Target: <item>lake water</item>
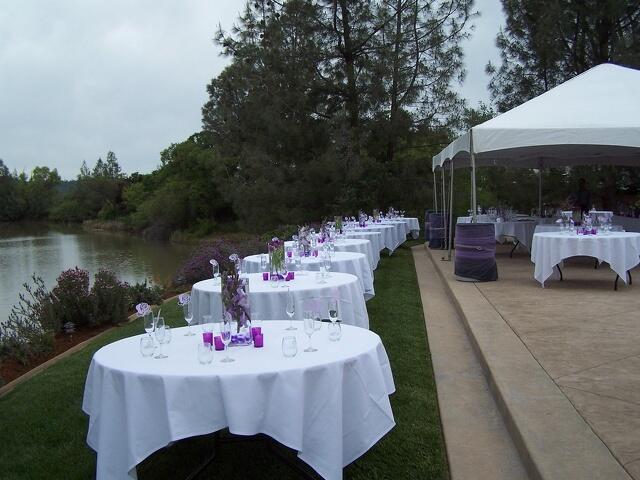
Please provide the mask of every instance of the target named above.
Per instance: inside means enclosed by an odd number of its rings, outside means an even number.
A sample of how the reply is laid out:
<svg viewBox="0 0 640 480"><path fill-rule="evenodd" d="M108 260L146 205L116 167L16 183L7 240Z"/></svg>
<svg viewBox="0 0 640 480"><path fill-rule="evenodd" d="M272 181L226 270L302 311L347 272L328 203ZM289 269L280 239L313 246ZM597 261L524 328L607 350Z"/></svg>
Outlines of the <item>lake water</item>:
<svg viewBox="0 0 640 480"><path fill-rule="evenodd" d="M19 293L24 291L23 284L31 281L32 273L42 277L49 289L55 285L56 279L62 271L76 266L88 270L92 277L101 267L114 271L119 279L132 283L146 279L161 285L169 282L176 270L191 251L191 247L181 246L164 243L148 242L139 237L120 234L84 231L80 226L62 226L35 224L0 224L0 322L5 321L13 306L18 300Z"/></svg>

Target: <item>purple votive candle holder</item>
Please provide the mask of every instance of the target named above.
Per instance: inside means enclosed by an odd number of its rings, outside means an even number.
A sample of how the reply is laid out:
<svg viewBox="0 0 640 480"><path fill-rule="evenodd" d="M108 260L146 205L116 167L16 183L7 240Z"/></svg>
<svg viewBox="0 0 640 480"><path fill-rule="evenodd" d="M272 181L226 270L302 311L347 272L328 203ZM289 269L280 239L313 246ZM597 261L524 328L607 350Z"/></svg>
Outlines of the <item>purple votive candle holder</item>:
<svg viewBox="0 0 640 480"><path fill-rule="evenodd" d="M287 251L287 256L288 258L292 258L292 251Z"/></svg>
<svg viewBox="0 0 640 480"><path fill-rule="evenodd" d="M295 279L295 275L293 271L287 273L285 281L290 281Z"/></svg>
<svg viewBox="0 0 640 480"><path fill-rule="evenodd" d="M269 274L268 272L264 272L263 271L262 276L263 281L268 281L269 279Z"/></svg>
<svg viewBox="0 0 640 480"><path fill-rule="evenodd" d="M224 350L224 344L220 336L216 336L213 340L214 340L214 346L215 350L219 351Z"/></svg>
<svg viewBox="0 0 640 480"><path fill-rule="evenodd" d="M253 339L254 337L254 340L256 335L261 335L261 327L253 327L251 329L251 333Z"/></svg>
<svg viewBox="0 0 640 480"><path fill-rule="evenodd" d="M213 344L213 333L211 332L204 332L202 333L203 339L203 343L207 343L211 345Z"/></svg>
<svg viewBox="0 0 640 480"><path fill-rule="evenodd" d="M316 257L318 256L318 251L316 250L313 251L313 256Z"/></svg>
<svg viewBox="0 0 640 480"><path fill-rule="evenodd" d="M257 348L262 348L264 339L263 338L263 334L259 333L254 336L254 347Z"/></svg>

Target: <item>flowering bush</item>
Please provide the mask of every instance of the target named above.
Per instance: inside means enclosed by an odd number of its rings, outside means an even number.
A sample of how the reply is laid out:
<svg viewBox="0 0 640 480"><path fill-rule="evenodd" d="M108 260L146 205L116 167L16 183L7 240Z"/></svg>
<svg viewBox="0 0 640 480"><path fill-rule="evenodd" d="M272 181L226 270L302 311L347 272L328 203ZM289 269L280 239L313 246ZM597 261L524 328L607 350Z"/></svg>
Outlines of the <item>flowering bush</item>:
<svg viewBox="0 0 640 480"><path fill-rule="evenodd" d="M128 284L119 281L113 272L105 269L100 269L95 275L94 280L94 284L91 290L91 298L92 310L91 323L98 325L105 324L118 324L126 319L129 305L129 300L127 295L129 290Z"/></svg>
<svg viewBox="0 0 640 480"><path fill-rule="evenodd" d="M205 243L198 247L187 260L178 270L173 280L174 285L192 284L204 279L211 278L212 274L210 259L216 260L219 265L220 271L230 271L234 266L229 259L230 255L234 253L243 258L249 255L260 253L264 251L264 243L257 238L255 239L235 242L219 239Z"/></svg>
<svg viewBox="0 0 640 480"><path fill-rule="evenodd" d="M133 285L128 285L128 290L127 294L128 298L128 309L130 310L140 303L145 303L157 305L162 302L162 289L156 285L149 285L146 279L141 283L136 283Z"/></svg>
<svg viewBox="0 0 640 480"><path fill-rule="evenodd" d="M60 329L60 323L56 316L53 306L53 301L51 293L45 287L41 277L32 276L33 286L25 282L24 286L26 293L19 294L19 302L12 309L7 322L0 324L0 355L14 358L23 364L27 364L33 358L50 352L53 348L53 341L56 331Z"/></svg>
<svg viewBox="0 0 640 480"><path fill-rule="evenodd" d="M90 324L92 312L89 285L89 274L87 270L76 268L63 271L57 279L57 284L52 291L56 315L61 325L68 322L71 322L78 326Z"/></svg>

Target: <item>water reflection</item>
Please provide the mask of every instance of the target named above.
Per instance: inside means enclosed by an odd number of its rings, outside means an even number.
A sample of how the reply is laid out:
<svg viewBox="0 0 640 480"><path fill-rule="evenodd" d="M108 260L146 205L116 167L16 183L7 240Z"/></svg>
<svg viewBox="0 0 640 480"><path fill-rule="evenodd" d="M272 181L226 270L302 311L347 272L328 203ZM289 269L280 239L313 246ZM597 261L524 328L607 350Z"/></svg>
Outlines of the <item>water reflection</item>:
<svg viewBox="0 0 640 480"><path fill-rule="evenodd" d="M41 224L0 224L0 321L6 319L11 308L17 301L19 292L23 291L22 284L28 281L33 273L41 276L49 288L53 286L57 277L63 270L77 266L88 270L93 275L99 268L106 268L115 272L120 279L132 283L147 278L158 284L166 283L190 251L189 247L179 246L163 243L147 242L138 237L120 234L84 231L80 226L52 226Z"/></svg>

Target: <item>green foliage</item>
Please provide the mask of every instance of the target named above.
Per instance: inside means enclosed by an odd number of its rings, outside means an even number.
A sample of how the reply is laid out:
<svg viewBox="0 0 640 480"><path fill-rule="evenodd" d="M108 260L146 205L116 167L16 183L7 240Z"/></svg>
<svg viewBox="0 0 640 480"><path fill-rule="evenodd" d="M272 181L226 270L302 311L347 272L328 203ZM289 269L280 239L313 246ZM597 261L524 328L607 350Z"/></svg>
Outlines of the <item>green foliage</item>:
<svg viewBox="0 0 640 480"><path fill-rule="evenodd" d="M75 268L63 271L57 279L57 283L52 292L54 300L54 306L60 325L70 322L79 327L92 324L92 316L93 312L89 286L89 271L75 267Z"/></svg>
<svg viewBox="0 0 640 480"><path fill-rule="evenodd" d="M28 364L32 359L52 351L55 332L60 328L60 322L55 313L52 296L45 287L42 279L33 275L32 280L33 284L26 283L23 285L26 293L20 293L19 302L13 307L6 323L0 323L0 357L8 357L13 358L23 364Z"/></svg>
<svg viewBox="0 0 640 480"><path fill-rule="evenodd" d="M638 28L638 17L640 13L640 2L625 0L501 0L506 17L506 28L497 35L497 44L502 57L500 67L489 64L486 71L493 76L489 86L499 111L503 112L601 63L612 62L636 68L640 68L640 32Z"/></svg>
<svg viewBox="0 0 640 480"><path fill-rule="evenodd" d="M97 325L109 324L116 325L126 320L128 308L130 303L127 295L130 290L127 284L119 281L113 272L101 268L95 275L93 284L90 295L92 311L91 323Z"/></svg>
<svg viewBox="0 0 640 480"><path fill-rule="evenodd" d="M162 289L156 285L149 285L145 278L144 282L137 282L133 285L128 285L126 296L128 300L128 309L133 310L138 303L146 303L150 305L159 305L162 301Z"/></svg>

